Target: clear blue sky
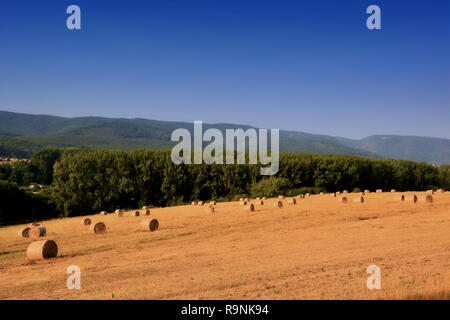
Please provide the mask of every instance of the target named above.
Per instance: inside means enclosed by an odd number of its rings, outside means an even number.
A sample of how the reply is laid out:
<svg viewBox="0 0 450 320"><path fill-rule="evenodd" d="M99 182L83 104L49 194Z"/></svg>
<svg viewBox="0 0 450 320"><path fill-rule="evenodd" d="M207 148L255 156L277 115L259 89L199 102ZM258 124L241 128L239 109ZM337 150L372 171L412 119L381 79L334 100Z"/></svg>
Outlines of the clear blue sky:
<svg viewBox="0 0 450 320"><path fill-rule="evenodd" d="M430 136L450 138L450 1L363 1L283 1L243 0L173 1L169 0L147 1L45 0L37 1L3 0L0 6L0 110L29 113L68 116L96 115L100 116L189 121L225 122L359 138L374 134L397 134ZM66 28L66 7L71 4L80 5L82 13L82 30L72 32ZM367 30L365 9L372 3L381 6L381 30Z"/></svg>

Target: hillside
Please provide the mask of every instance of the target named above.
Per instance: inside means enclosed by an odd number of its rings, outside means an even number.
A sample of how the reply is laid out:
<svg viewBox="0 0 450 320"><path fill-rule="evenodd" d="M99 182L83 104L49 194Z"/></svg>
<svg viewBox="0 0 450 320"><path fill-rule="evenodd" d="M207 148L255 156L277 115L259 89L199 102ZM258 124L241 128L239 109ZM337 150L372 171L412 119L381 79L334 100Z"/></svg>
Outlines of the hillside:
<svg viewBox="0 0 450 320"><path fill-rule="evenodd" d="M11 156L26 157L39 150L48 146L61 147L100 148L129 150L142 148L153 149L169 149L175 144L170 141L171 132L178 128L184 128L193 131L193 124L185 122L175 122L140 119L135 119L91 117L66 118L47 115L33 115L0 111L0 156ZM293 153L306 152L322 154L344 154L360 156L404 159L441 164L450 163L450 140L444 139L421 137L393 136L373 136L358 140L292 131L280 130L280 151ZM204 130L214 127L224 132L225 128L239 128L248 129L252 126L219 123L203 125Z"/></svg>

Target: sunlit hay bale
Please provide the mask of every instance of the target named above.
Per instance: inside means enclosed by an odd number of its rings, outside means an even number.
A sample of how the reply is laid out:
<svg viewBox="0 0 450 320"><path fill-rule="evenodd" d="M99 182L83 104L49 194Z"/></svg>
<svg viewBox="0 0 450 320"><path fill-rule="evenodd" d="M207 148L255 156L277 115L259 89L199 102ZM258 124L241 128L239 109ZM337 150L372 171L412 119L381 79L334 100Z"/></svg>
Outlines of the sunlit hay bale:
<svg viewBox="0 0 450 320"><path fill-rule="evenodd" d="M342 192L338 191L335 193L337 196L341 195L341 193Z"/></svg>
<svg viewBox="0 0 450 320"><path fill-rule="evenodd" d="M398 196L397 195L394 199L398 201L405 201L405 195L401 194L403 195Z"/></svg>
<svg viewBox="0 0 450 320"><path fill-rule="evenodd" d="M257 202L256 200L256 204L260 205L264 205L264 201L262 200L258 200Z"/></svg>
<svg viewBox="0 0 450 320"><path fill-rule="evenodd" d="M257 202L258 201L262 199L260 197L256 197Z"/></svg>
<svg viewBox="0 0 450 320"><path fill-rule="evenodd" d="M342 194L343 193L344 194L348 194L348 190L343 190Z"/></svg>
<svg viewBox="0 0 450 320"><path fill-rule="evenodd" d="M82 225L86 226L91 224L91 219L87 218L83 218L81 222L82 222Z"/></svg>
<svg viewBox="0 0 450 320"><path fill-rule="evenodd" d="M197 205L197 203L198 202L194 201L190 204L193 205Z"/></svg>
<svg viewBox="0 0 450 320"><path fill-rule="evenodd" d="M391 193L395 193L396 191L396 189L391 189L390 191Z"/></svg>
<svg viewBox="0 0 450 320"><path fill-rule="evenodd" d="M212 206L207 206L209 207L205 207L204 209L206 213L211 214L211 213L215 213L215 208Z"/></svg>
<svg viewBox="0 0 450 320"><path fill-rule="evenodd" d="M116 215L120 214L118 213L122 213L124 212L120 209L116 209L115 212Z"/></svg>
<svg viewBox="0 0 450 320"><path fill-rule="evenodd" d="M283 202L279 200L274 203L274 207L282 208L283 206Z"/></svg>
<svg viewBox="0 0 450 320"><path fill-rule="evenodd" d="M40 241L35 241L29 244L26 251L26 255L28 259L33 260L39 260L57 257L58 249L56 242L52 240L42 240Z"/></svg>
<svg viewBox="0 0 450 320"><path fill-rule="evenodd" d="M382 193L383 192L382 189L378 189L377 188L376 193Z"/></svg>
<svg viewBox="0 0 450 320"><path fill-rule="evenodd" d="M434 190L427 190L426 193L429 194L433 195L434 194Z"/></svg>
<svg viewBox="0 0 450 320"><path fill-rule="evenodd" d="M157 219L145 219L140 222L140 229L143 231L148 231L152 232L157 230L159 227L159 223Z"/></svg>
<svg viewBox="0 0 450 320"><path fill-rule="evenodd" d="M433 196L429 194L427 195L426 196L421 198L421 201L424 202L429 203L433 203Z"/></svg>
<svg viewBox="0 0 450 320"><path fill-rule="evenodd" d="M440 193L444 193L444 189L437 189L437 191L435 192Z"/></svg>
<svg viewBox="0 0 450 320"><path fill-rule="evenodd" d="M297 202L295 198L290 198L292 199L289 199L287 204L290 205L296 205Z"/></svg>
<svg viewBox="0 0 450 320"><path fill-rule="evenodd" d="M214 206L215 204L216 206L216 201L210 201L209 204Z"/></svg>
<svg viewBox="0 0 450 320"><path fill-rule="evenodd" d="M202 201L198 201L198 204L199 206L203 206L204 202Z"/></svg>
<svg viewBox="0 0 450 320"><path fill-rule="evenodd" d="M283 200L285 199L285 196L281 195L280 196L279 194L278 199Z"/></svg>
<svg viewBox="0 0 450 320"><path fill-rule="evenodd" d="M341 203L347 203L348 200L347 197L343 196L344 197L340 197L339 200Z"/></svg>
<svg viewBox="0 0 450 320"><path fill-rule="evenodd" d="M246 204L247 206L247 201L244 200L240 202L240 204L245 206Z"/></svg>
<svg viewBox="0 0 450 320"><path fill-rule="evenodd" d="M108 213L106 211L102 211L101 210L100 215L105 215L105 217ZM117 211L117 210L116 209L116 211Z"/></svg>
<svg viewBox="0 0 450 320"><path fill-rule="evenodd" d="M412 203L417 203L418 199L419 198L415 195L410 195L412 196L407 196L405 199L405 200L410 201L414 202Z"/></svg>
<svg viewBox="0 0 450 320"><path fill-rule="evenodd" d="M96 234L105 233L106 231L106 225L102 222L96 222L98 223L91 224L89 230L92 233Z"/></svg>
<svg viewBox="0 0 450 320"><path fill-rule="evenodd" d="M252 212L256 211L255 210L254 204L250 204L245 206L244 205L244 210Z"/></svg>
<svg viewBox="0 0 450 320"><path fill-rule="evenodd" d="M303 196L306 197L310 197L310 193L307 193Z"/></svg>
<svg viewBox="0 0 450 320"><path fill-rule="evenodd" d="M42 226L37 226L32 228L31 228L28 233L29 234L29 238L38 238L44 236L45 236L46 232L46 228Z"/></svg>
<svg viewBox="0 0 450 320"><path fill-rule="evenodd" d="M144 211L145 215L148 215L146 216L150 215L150 209L145 209L145 213Z"/></svg>
<svg viewBox="0 0 450 320"><path fill-rule="evenodd" d="M363 191L366 193L364 194L368 194L371 192L369 191L371 190L367 189Z"/></svg>
<svg viewBox="0 0 450 320"><path fill-rule="evenodd" d="M304 194L301 194L297 195L297 198L300 199L304 199Z"/></svg>
<svg viewBox="0 0 450 320"><path fill-rule="evenodd" d="M262 200L266 200L266 197L262 197Z"/></svg>
<svg viewBox="0 0 450 320"><path fill-rule="evenodd" d="M140 216L140 212L139 211L135 211L134 214L135 217L139 217Z"/></svg>
<svg viewBox="0 0 450 320"><path fill-rule="evenodd" d="M245 198L239 198L239 200L241 203L244 199Z"/></svg>
<svg viewBox="0 0 450 320"><path fill-rule="evenodd" d="M335 198L336 197L336 193L331 193L330 196Z"/></svg>
<svg viewBox="0 0 450 320"><path fill-rule="evenodd" d="M143 210L147 210L149 208L147 206L143 206L142 209Z"/></svg>
<svg viewBox="0 0 450 320"><path fill-rule="evenodd" d="M124 215L123 211L121 210L116 210L115 212L117 217L123 217Z"/></svg>
<svg viewBox="0 0 450 320"><path fill-rule="evenodd" d="M362 196L360 196L355 198L354 197L353 202L364 203L364 197Z"/></svg>
<svg viewBox="0 0 450 320"><path fill-rule="evenodd" d="M320 192L320 195L324 195L324 193L322 192Z"/></svg>
<svg viewBox="0 0 450 320"><path fill-rule="evenodd" d="M28 238L29 238L29 233L30 227L24 227L26 228L22 228L19 232L19 237Z"/></svg>

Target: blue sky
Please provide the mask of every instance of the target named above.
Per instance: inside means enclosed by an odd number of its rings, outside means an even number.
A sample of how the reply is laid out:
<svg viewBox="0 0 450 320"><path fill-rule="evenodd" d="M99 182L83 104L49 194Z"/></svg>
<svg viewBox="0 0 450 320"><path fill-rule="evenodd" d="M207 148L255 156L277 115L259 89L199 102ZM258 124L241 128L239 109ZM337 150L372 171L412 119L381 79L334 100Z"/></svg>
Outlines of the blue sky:
<svg viewBox="0 0 450 320"><path fill-rule="evenodd" d="M65 116L101 116L185 121L224 122L359 138L374 134L419 135L450 138L450 1L363 1L252 1L248 0L198 1L81 1L45 0L39 1L3 0L0 9L0 110L38 114L49 114ZM79 5L82 13L81 30L70 31L66 27L66 7L71 4ZM381 30L367 30L365 9L373 3L381 7Z"/></svg>

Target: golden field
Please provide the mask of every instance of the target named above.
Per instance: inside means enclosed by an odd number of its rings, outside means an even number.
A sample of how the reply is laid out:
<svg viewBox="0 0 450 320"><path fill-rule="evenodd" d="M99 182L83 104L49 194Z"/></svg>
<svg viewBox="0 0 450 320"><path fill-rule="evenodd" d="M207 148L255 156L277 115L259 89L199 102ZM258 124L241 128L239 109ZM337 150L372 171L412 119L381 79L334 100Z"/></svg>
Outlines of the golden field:
<svg viewBox="0 0 450 320"><path fill-rule="evenodd" d="M435 194L433 203L401 202L393 198L401 193L368 193L363 204L352 202L356 195L348 194L349 203L342 203L329 195L317 195L297 200L297 205L288 205L285 198L283 208L274 207L275 199L267 199L264 205L255 205L256 212L245 211L239 202L216 203L216 213L206 214L204 207L191 205L151 209L151 217L159 220L159 230L152 232L139 231L139 224L146 216L135 217L130 210L122 219L113 214L89 216L94 222L101 221L107 225L106 234L91 234L81 222L82 217L59 219L41 222L47 229L47 235L42 239L53 239L58 243L58 258L34 261L26 260L25 251L31 239L18 237L18 232L23 226L0 227L0 299L119 299L450 299L450 193ZM70 290L66 287L67 269L71 264L81 267L81 290ZM366 270L371 264L381 267L381 290L368 290ZM425 192L416 192L420 199Z"/></svg>

